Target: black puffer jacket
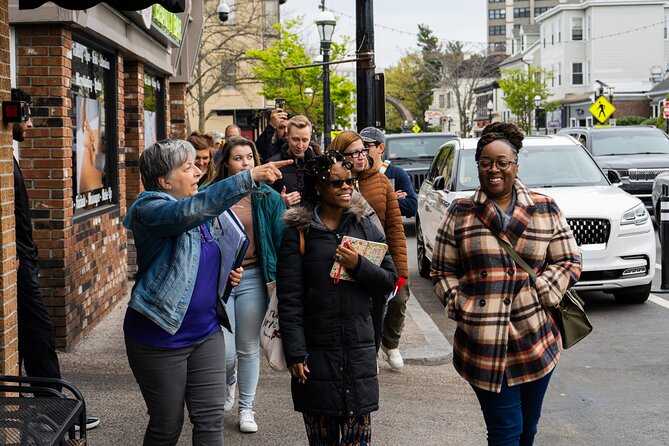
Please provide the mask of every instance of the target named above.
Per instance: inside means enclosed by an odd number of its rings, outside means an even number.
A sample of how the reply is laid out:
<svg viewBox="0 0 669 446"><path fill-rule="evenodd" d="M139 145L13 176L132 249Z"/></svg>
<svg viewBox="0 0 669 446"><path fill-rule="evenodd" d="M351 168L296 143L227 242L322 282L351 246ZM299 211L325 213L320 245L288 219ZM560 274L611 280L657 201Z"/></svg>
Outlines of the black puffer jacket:
<svg viewBox="0 0 669 446"><path fill-rule="evenodd" d="M398 277L390 256L386 254L380 268L363 257L356 270L350 272L356 282L340 280L336 285L330 275L335 250L344 235L385 243L385 237L379 228L366 215L368 204L356 193L337 231L328 230L310 208L298 207L287 210L285 217L286 227L277 259L277 288L280 326L285 353L289 365L306 360L310 372L306 383L301 384L293 377L291 385L295 411L338 416L354 416L378 410L379 393L376 372L376 351L371 312L372 299L383 299L391 290ZM299 248L299 233L297 228L303 228L305 235L305 255L301 256Z"/></svg>

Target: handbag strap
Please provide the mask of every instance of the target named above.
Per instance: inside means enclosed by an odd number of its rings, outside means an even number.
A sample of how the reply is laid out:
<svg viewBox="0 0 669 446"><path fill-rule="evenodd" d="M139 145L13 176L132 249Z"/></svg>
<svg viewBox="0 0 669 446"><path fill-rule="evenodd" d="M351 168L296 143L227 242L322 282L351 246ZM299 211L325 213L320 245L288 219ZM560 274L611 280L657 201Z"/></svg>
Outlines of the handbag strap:
<svg viewBox="0 0 669 446"><path fill-rule="evenodd" d="M536 272L521 258L521 257L513 247L509 243L502 239L496 234L493 233L498 240L500 245L514 260L514 261L526 271L535 282L537 278Z"/></svg>

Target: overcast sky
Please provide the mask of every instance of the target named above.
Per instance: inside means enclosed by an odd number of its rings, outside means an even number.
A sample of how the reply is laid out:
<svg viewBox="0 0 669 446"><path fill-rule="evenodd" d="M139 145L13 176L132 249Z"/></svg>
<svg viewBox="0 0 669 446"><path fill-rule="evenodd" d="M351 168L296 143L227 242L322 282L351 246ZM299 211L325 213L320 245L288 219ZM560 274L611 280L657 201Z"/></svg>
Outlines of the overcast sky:
<svg viewBox="0 0 669 446"><path fill-rule="evenodd" d="M486 39L486 0L375 0L374 5L375 43L376 65L381 69L393 64L406 52L417 47L416 40L417 27L419 23L428 25L439 39L478 42L470 44L480 48ZM319 39L314 21L319 12L320 0L288 0L281 8L282 20L298 16L305 15L304 32L309 34L308 39L313 47L317 47ZM325 6L334 12L338 19L335 35L347 34L355 43L355 10L356 0L326 0Z"/></svg>

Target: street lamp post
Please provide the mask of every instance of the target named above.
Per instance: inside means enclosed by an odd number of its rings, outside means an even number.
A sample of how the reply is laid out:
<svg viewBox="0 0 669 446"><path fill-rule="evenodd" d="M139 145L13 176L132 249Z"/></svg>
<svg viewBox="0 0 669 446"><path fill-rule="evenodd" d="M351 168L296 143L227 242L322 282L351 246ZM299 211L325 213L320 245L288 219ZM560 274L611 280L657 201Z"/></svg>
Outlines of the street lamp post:
<svg viewBox="0 0 669 446"><path fill-rule="evenodd" d="M492 113L494 108L494 104L492 100L489 100L486 107L488 111L489 123L492 123Z"/></svg>
<svg viewBox="0 0 669 446"><path fill-rule="evenodd" d="M451 130L452 118L451 114L447 114L448 131L449 133Z"/></svg>
<svg viewBox="0 0 669 446"><path fill-rule="evenodd" d="M534 99L535 111L535 126L537 134L539 134L540 116L539 116L541 100L541 96L537 95L532 99Z"/></svg>
<svg viewBox="0 0 669 446"><path fill-rule="evenodd" d="M321 48L323 56L323 133L324 149L327 149L330 143L331 123L330 87L329 68L328 64L330 55L329 52L336 23L334 15L327 10L323 10L318 16L316 20L316 24L319 32Z"/></svg>

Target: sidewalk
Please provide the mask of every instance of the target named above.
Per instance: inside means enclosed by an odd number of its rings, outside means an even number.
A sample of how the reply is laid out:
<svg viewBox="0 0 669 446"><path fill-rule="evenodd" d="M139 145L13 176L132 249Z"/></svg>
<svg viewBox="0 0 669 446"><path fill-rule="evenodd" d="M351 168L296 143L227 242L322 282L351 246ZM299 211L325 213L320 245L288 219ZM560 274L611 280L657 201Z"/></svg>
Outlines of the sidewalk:
<svg viewBox="0 0 669 446"><path fill-rule="evenodd" d="M481 416L476 400L468 385L457 375L450 364L451 346L413 296L409 301L406 324L400 348L407 364L401 373L391 371L385 360L380 363L380 410L373 414L374 445L433 445L456 444L460 446L477 445L485 443L484 427L476 421ZM101 416L101 425L88 433L89 445L96 446L140 445L148 418L141 394L128 365L123 343L122 324L127 301L123 300L71 353L59 353L64 378L74 383L83 393L86 399L88 413ZM257 434L240 434L237 425L236 407L231 415L226 415L225 445L243 445L260 444L273 446L307 444L301 415L292 409L288 374L271 371L263 358L259 385L255 402L256 420L260 428ZM186 420L179 445L191 445L189 422Z"/></svg>

